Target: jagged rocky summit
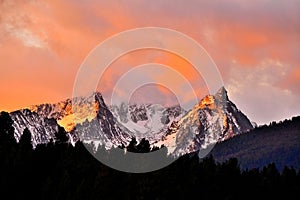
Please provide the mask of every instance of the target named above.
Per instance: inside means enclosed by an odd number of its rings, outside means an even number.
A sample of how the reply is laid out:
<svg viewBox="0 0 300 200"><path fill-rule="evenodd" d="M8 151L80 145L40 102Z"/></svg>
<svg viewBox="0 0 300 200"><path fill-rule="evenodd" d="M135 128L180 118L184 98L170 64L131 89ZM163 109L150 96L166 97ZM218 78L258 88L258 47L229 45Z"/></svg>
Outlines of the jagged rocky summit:
<svg viewBox="0 0 300 200"><path fill-rule="evenodd" d="M68 135L70 143L74 144L79 140L88 143L92 143L97 146L102 145L107 149L120 146L127 146L133 137L140 141L143 138L147 139L151 145L159 147L163 145L168 148L168 153L177 156L207 148L219 141L222 141L241 133L245 132L253 128L249 119L228 99L227 92L223 86L215 95L208 95L205 97L189 111L185 111L179 106L168 107L152 104L131 105L123 103L119 105L106 106L101 94L96 92L87 97L78 97L75 99L69 99L53 104L42 104L11 112L10 115L13 121L14 135L18 142L26 127L31 132L33 147L41 143L47 143L51 140L56 140L55 134L58 130L60 126L64 128Z"/></svg>

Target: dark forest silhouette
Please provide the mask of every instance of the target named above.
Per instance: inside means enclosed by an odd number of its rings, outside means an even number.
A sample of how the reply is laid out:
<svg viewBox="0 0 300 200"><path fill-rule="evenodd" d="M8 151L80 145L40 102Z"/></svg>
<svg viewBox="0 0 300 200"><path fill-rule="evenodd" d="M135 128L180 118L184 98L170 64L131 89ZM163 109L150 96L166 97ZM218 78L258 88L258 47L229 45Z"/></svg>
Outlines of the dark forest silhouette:
<svg viewBox="0 0 300 200"><path fill-rule="evenodd" d="M0 186L1 196L6 196L12 199L16 198L61 199L110 199L114 198L123 199L184 199L195 196L199 199L246 199L269 198L299 199L300 193L300 171L291 167L285 167L280 173L273 162L260 169L256 168L252 169L241 170L237 158L231 158L221 163L216 163L211 155L200 161L197 154L185 155L167 167L157 171L141 174L133 174L116 171L100 163L89 153L80 141L74 147L66 142L67 138L63 128L59 129L55 143L41 144L33 150L31 144L31 134L26 128L18 144L13 136L14 129L8 113L2 112L0 116L0 167L1 171ZM148 142L144 140L139 144L133 141L127 149L134 152L143 152L151 150Z"/></svg>

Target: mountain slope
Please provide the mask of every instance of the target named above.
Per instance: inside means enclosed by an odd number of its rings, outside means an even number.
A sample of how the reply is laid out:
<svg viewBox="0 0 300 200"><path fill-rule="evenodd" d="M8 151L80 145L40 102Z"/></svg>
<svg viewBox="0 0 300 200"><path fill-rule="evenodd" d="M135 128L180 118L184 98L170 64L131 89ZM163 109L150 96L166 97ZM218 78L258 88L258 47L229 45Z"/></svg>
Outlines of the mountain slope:
<svg viewBox="0 0 300 200"><path fill-rule="evenodd" d="M244 169L260 168L272 162L275 163L279 170L282 170L285 165L292 166L299 168L300 166L300 116L278 123L273 123L267 127L266 125L254 129L248 133L239 135L230 139L217 144L211 153L217 161L222 162L233 157L238 159L242 168Z"/></svg>
<svg viewBox="0 0 300 200"><path fill-rule="evenodd" d="M26 128L31 132L32 143L33 147L40 143L46 143L50 142L50 140L55 138L55 135L58 131L58 125L56 121L52 118L45 118L42 116L38 114L27 109L22 109L24 110L20 110L10 113L11 118L13 121L14 135L17 141L19 141L23 133Z"/></svg>

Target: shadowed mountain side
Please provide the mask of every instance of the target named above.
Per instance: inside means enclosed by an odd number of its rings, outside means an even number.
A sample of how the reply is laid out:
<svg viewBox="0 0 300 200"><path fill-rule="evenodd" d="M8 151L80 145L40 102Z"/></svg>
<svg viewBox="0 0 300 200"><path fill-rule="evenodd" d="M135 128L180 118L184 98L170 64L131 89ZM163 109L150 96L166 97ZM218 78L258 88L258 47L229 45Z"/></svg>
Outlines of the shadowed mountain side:
<svg viewBox="0 0 300 200"><path fill-rule="evenodd" d="M238 159L242 168L244 169L248 168L250 169L258 167L261 168L267 164L274 162L280 171L283 169L285 165L297 167L300 167L300 116L297 117L293 117L292 120L287 120L277 123L273 122L268 126L266 125L256 128L249 132L239 135L217 144L211 153L217 161L222 162L232 157L234 157Z"/></svg>

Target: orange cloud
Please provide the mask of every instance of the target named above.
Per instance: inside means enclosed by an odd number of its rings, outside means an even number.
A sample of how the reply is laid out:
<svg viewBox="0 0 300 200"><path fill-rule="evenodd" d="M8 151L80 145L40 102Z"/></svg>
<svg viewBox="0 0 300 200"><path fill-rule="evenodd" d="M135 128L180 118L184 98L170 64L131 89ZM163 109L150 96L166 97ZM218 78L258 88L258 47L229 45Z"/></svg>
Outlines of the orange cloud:
<svg viewBox="0 0 300 200"><path fill-rule="evenodd" d="M195 70L191 64L182 58L174 54L159 50L150 49L146 49L132 52L122 56L111 64L107 69L104 74L101 78L99 82L98 90L102 92L107 98L110 98L111 93L117 82L120 78L124 74L131 69L137 66L148 63L156 63L171 67L175 70L173 73L176 73L183 78L185 78L187 83L191 85L199 100L200 99L207 94L207 89L205 84L202 78L199 73ZM187 89L182 88L183 84L180 79L179 81L170 71L162 71L162 73L151 78L158 83L166 83L165 79L168 79L168 82L173 84L172 87L177 89L174 92L178 95L184 97L189 97L184 100L187 102L193 98L194 98L193 94L187 94ZM169 95L175 95L168 92L162 88L158 84L157 88L153 87L151 89L158 89L158 91L162 92L164 96ZM199 88L201 88L201 93L199 89Z"/></svg>
<svg viewBox="0 0 300 200"><path fill-rule="evenodd" d="M220 70L225 82L230 79L232 68L254 68L266 59L279 61L290 68L280 83L280 87L297 92L299 80L300 22L298 2L289 1L272 3L268 1L255 2L227 1L226 4L214 1L199 1L193 0L188 3L181 1L170 3L166 1L157 2L141 1L99 1L95 2L67 1L34 1L27 3L11 0L5 0L0 2L0 56L1 60L0 69L0 110L13 110L31 104L46 102L55 102L71 96L74 81L78 70L83 60L94 47L107 38L122 31L133 28L149 26L165 27L177 30L186 34L201 44L213 58ZM172 67L190 81L199 98L208 93L204 81L187 61L173 54L156 50L143 50L124 55L113 63L99 82L99 90L105 94L109 94L113 86L120 76L131 68L138 65L151 62L161 63ZM158 91L165 95L173 96L163 89L157 87ZM178 81L178 93L182 84ZM182 46L183 51L190 51ZM174 44L180 46L175 39ZM172 78L165 74L165 78ZM185 98L192 98L190 94Z"/></svg>

